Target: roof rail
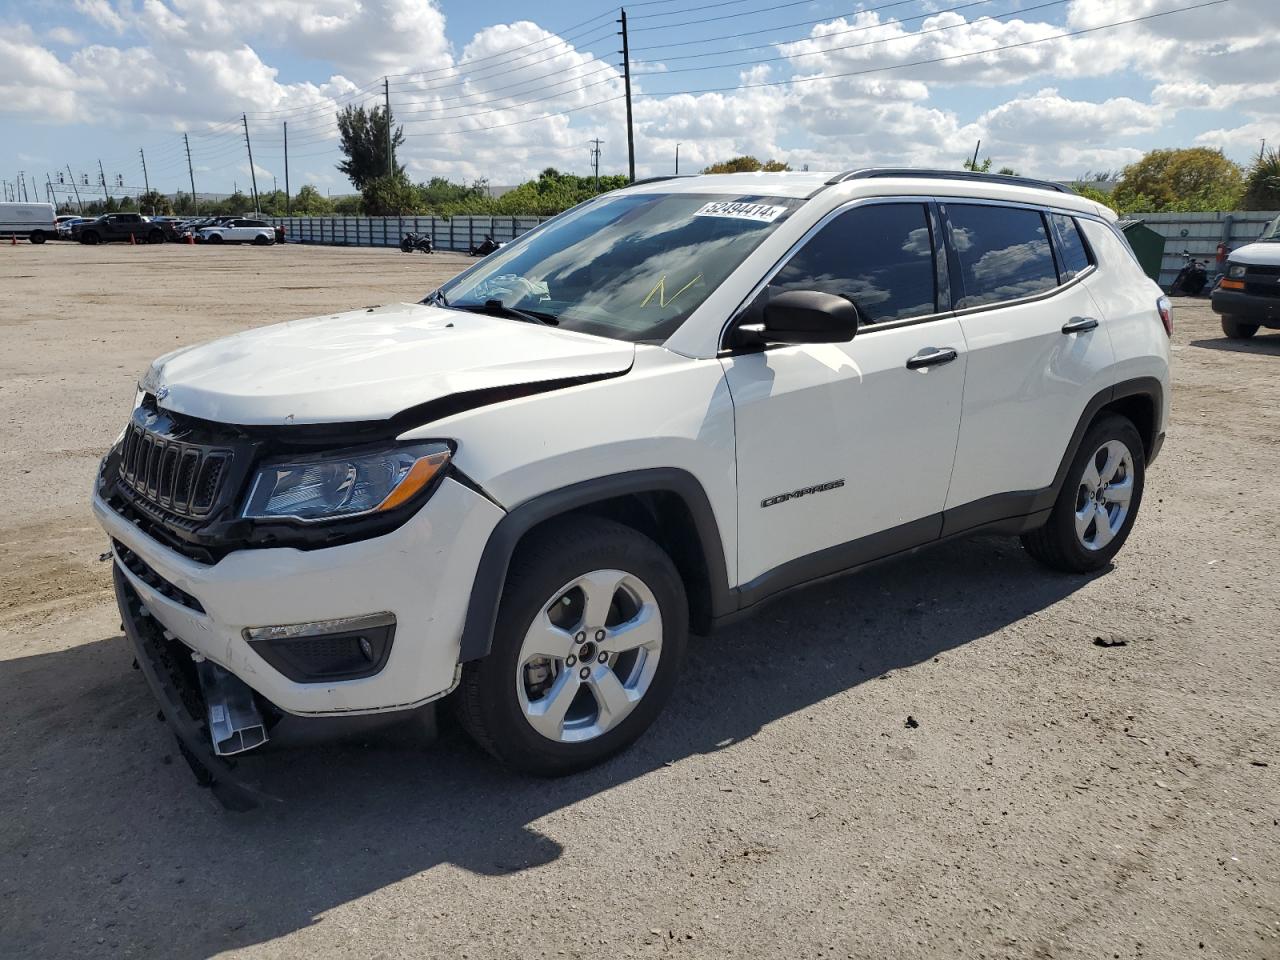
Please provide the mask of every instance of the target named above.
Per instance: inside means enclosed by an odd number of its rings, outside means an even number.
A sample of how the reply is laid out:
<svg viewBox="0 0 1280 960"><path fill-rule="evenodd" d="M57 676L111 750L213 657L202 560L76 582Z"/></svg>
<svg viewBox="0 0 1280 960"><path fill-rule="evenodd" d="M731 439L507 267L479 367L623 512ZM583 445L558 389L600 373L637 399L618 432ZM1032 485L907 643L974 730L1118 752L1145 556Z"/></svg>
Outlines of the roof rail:
<svg viewBox="0 0 1280 960"><path fill-rule="evenodd" d="M1074 190L1064 185L1048 181L1014 175L984 173L966 170L952 170L917 168L861 168L840 173L828 180L826 185L832 185L852 180L884 178L933 178L1004 184L1051 190L1063 193L1074 194Z"/></svg>
<svg viewBox="0 0 1280 960"><path fill-rule="evenodd" d="M649 177L633 181L627 186L634 186L676 179L682 179L696 176L696 174L688 174L682 175L677 174L673 175L665 175Z"/></svg>

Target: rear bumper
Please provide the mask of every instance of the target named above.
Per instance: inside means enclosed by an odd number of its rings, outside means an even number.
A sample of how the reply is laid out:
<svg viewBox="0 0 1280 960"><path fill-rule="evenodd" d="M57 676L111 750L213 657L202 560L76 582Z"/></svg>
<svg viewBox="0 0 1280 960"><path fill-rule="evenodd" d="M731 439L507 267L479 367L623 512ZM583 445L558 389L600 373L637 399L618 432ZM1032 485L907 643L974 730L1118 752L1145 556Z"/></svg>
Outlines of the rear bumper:
<svg viewBox="0 0 1280 960"><path fill-rule="evenodd" d="M1270 327L1280 327L1280 296L1274 297L1261 296L1241 291L1215 289L1211 295L1212 310L1221 315L1228 315L1248 322Z"/></svg>

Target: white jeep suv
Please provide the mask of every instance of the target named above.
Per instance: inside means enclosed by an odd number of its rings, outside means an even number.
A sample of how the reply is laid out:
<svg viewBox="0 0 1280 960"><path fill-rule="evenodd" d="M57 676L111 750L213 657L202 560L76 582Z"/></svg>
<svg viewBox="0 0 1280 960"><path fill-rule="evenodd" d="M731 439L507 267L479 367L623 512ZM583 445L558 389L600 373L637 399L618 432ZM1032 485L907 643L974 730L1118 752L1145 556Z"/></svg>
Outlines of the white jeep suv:
<svg viewBox="0 0 1280 960"><path fill-rule="evenodd" d="M112 543L118 602L140 663L199 773L226 783L217 757L261 744L281 719L409 711L450 694L474 739L509 766L547 775L582 769L631 743L655 718L676 682L687 640L793 587L949 538L981 531L1020 535L1030 553L1053 568L1076 573L1105 567L1131 532L1143 495L1144 473L1163 441L1169 396L1169 306L1113 226L1113 212L1046 182L965 173L875 169L839 174L743 174L648 181L572 208L455 277L425 299L261 328L159 358L144 376L131 420L102 465L92 504Z"/></svg>

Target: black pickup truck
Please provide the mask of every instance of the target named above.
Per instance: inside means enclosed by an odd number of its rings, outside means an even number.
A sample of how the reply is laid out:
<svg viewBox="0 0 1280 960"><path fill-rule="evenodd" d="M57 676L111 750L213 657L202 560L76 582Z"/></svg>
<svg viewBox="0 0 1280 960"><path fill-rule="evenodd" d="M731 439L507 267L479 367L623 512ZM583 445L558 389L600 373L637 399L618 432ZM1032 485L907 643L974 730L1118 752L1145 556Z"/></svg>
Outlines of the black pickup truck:
<svg viewBox="0 0 1280 960"><path fill-rule="evenodd" d="M131 238L137 243L161 243L170 237L165 224L151 221L137 213L115 213L101 216L72 226L71 238L87 245L103 242L129 242Z"/></svg>

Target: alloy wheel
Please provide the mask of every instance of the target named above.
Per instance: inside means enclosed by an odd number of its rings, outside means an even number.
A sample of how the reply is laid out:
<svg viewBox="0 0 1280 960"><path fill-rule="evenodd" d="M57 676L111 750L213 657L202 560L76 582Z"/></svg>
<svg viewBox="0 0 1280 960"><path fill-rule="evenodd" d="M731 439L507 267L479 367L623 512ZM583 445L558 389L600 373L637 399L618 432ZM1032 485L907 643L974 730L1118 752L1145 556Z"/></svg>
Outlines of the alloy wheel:
<svg viewBox="0 0 1280 960"><path fill-rule="evenodd" d="M662 650L663 624L660 608L652 590L637 576L617 569L591 571L562 586L540 609L527 631L517 659L515 680L519 703L529 724L546 739L566 743L590 741L617 726L637 706L652 684Z"/></svg>
<svg viewBox="0 0 1280 960"><path fill-rule="evenodd" d="M1085 549L1095 551L1105 548L1122 529L1129 513L1130 504L1134 491L1134 468L1133 455L1126 444L1119 440L1112 439L1104 443L1086 463L1077 492L1075 511L1075 529L1078 540Z"/></svg>

